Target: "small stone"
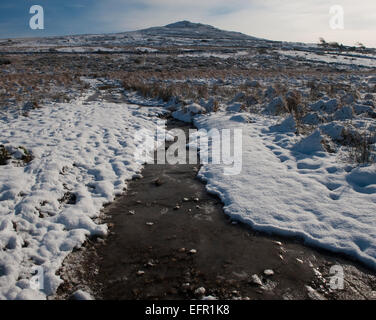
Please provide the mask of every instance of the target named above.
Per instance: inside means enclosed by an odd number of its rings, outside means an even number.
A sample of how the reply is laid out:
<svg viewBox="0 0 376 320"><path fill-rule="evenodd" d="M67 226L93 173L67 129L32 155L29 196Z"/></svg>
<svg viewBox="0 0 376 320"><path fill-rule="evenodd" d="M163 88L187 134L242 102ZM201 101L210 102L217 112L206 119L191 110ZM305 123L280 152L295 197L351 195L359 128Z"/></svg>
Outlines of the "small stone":
<svg viewBox="0 0 376 320"><path fill-rule="evenodd" d="M205 295L206 291L207 290L203 287L199 287L201 288L197 288L194 293L196 294L194 295L201 296Z"/></svg>
<svg viewBox="0 0 376 320"><path fill-rule="evenodd" d="M274 275L274 271L270 269L266 269L265 271L264 269L264 274L267 276L273 276Z"/></svg>
<svg viewBox="0 0 376 320"><path fill-rule="evenodd" d="M197 250L196 249L192 249L188 252L191 254L196 254L197 252Z"/></svg>
<svg viewBox="0 0 376 320"><path fill-rule="evenodd" d="M251 276L251 282L256 285L261 286L262 286L262 282L258 275L256 274L255 274Z"/></svg>
<svg viewBox="0 0 376 320"><path fill-rule="evenodd" d="M199 202L199 198L195 197L197 198L193 198L194 203L195 202Z"/></svg>
<svg viewBox="0 0 376 320"><path fill-rule="evenodd" d="M177 251L180 253L183 253L187 250L185 248L181 248Z"/></svg>
<svg viewBox="0 0 376 320"><path fill-rule="evenodd" d="M231 224L233 225L237 225L239 223L236 221L232 221Z"/></svg>
<svg viewBox="0 0 376 320"><path fill-rule="evenodd" d="M146 273L144 271L140 270L138 272L137 270L137 275L140 276L144 275Z"/></svg>
<svg viewBox="0 0 376 320"><path fill-rule="evenodd" d="M153 222L147 222L146 225L151 226L155 225L154 224Z"/></svg>
<svg viewBox="0 0 376 320"><path fill-rule="evenodd" d="M134 215L137 213L133 210L130 210L129 213L130 215Z"/></svg>
<svg viewBox="0 0 376 320"><path fill-rule="evenodd" d="M174 208L174 210L179 210L181 208L180 205L176 205Z"/></svg>
<svg viewBox="0 0 376 320"><path fill-rule="evenodd" d="M282 246L282 243L279 241L274 241L275 244L279 246Z"/></svg>
<svg viewBox="0 0 376 320"><path fill-rule="evenodd" d="M189 200L189 198L183 198L184 203L185 202L188 202Z"/></svg>
<svg viewBox="0 0 376 320"><path fill-rule="evenodd" d="M163 182L162 180L158 178L158 179L155 180L154 183L156 186L160 186L164 183Z"/></svg>
<svg viewBox="0 0 376 320"><path fill-rule="evenodd" d="M155 265L154 260L150 260L147 264L148 267L154 267L156 264Z"/></svg>
<svg viewBox="0 0 376 320"><path fill-rule="evenodd" d="M296 258L296 261L302 264L304 263L304 261L300 259Z"/></svg>

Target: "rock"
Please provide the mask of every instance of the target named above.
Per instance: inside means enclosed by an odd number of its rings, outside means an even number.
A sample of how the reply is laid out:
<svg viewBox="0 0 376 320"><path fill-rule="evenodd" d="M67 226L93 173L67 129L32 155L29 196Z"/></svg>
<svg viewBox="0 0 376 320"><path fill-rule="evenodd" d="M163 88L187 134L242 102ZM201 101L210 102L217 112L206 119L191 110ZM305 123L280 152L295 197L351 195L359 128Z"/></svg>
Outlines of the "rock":
<svg viewBox="0 0 376 320"><path fill-rule="evenodd" d="M320 100L315 103L309 106L311 107L309 108L313 111L317 111L315 112L322 111L320 110L324 107L325 103L323 100Z"/></svg>
<svg viewBox="0 0 376 320"><path fill-rule="evenodd" d="M325 297L320 294L315 290L311 287L307 285L306 288L307 289L309 298L313 300L328 300Z"/></svg>
<svg viewBox="0 0 376 320"><path fill-rule="evenodd" d="M163 183L163 181L159 178L155 180L154 183L156 186L161 186Z"/></svg>
<svg viewBox="0 0 376 320"><path fill-rule="evenodd" d="M334 120L349 120L353 118L353 111L352 107L349 106L345 106L335 112L334 116Z"/></svg>
<svg viewBox="0 0 376 320"><path fill-rule="evenodd" d="M193 198L194 203L195 202L199 202L199 198L195 197L197 198Z"/></svg>
<svg viewBox="0 0 376 320"><path fill-rule="evenodd" d="M140 276L144 275L146 273L142 270L138 270L140 271L137 271L137 275Z"/></svg>
<svg viewBox="0 0 376 320"><path fill-rule="evenodd" d="M338 102L337 99L332 99L328 101L327 101L323 107L322 106L322 110L329 114L333 113L337 110L338 106Z"/></svg>
<svg viewBox="0 0 376 320"><path fill-rule="evenodd" d="M265 271L264 269L264 275L269 276L273 276L274 275L274 271L270 269L266 269Z"/></svg>
<svg viewBox="0 0 376 320"><path fill-rule="evenodd" d="M105 243L105 240L103 238L99 237L96 239L97 243L101 243L101 244Z"/></svg>
<svg viewBox="0 0 376 320"><path fill-rule="evenodd" d="M200 287L196 289L194 293L196 294L194 295L200 296L204 296L206 292L206 289L204 287Z"/></svg>
<svg viewBox="0 0 376 320"><path fill-rule="evenodd" d="M254 285L262 286L263 284L260 278L257 274L255 274L251 276L251 283L256 284Z"/></svg>
<svg viewBox="0 0 376 320"><path fill-rule="evenodd" d="M185 202L188 202L189 200L189 198L183 198L184 203Z"/></svg>
<svg viewBox="0 0 376 320"><path fill-rule="evenodd" d="M245 94L242 92L238 92L240 93L237 93L233 99L232 99L230 103L232 104L236 102L237 102L245 97Z"/></svg>
<svg viewBox="0 0 376 320"><path fill-rule="evenodd" d="M373 108L371 106L363 105L355 105L353 109L354 109L354 112L358 115L364 113L371 113L373 112Z"/></svg>
<svg viewBox="0 0 376 320"><path fill-rule="evenodd" d="M266 89L265 93L265 97L270 99L274 98L277 94L276 90L271 86L270 86Z"/></svg>
<svg viewBox="0 0 376 320"><path fill-rule="evenodd" d="M181 248L177 251L180 253L183 253L187 250L185 248Z"/></svg>
<svg viewBox="0 0 376 320"><path fill-rule="evenodd" d="M282 98L280 97L276 97L268 104L264 111L264 113L272 115L276 115L284 110L285 104Z"/></svg>
<svg viewBox="0 0 376 320"><path fill-rule="evenodd" d="M147 222L146 225L149 226L153 226L155 224L152 222Z"/></svg>
<svg viewBox="0 0 376 320"><path fill-rule="evenodd" d="M246 86L255 88L260 87L260 85L258 81L254 80L247 79L245 82L245 84Z"/></svg>
<svg viewBox="0 0 376 320"><path fill-rule="evenodd" d="M375 103L371 100L366 100L362 102L363 105L372 106L370 107L375 107Z"/></svg>
<svg viewBox="0 0 376 320"><path fill-rule="evenodd" d="M368 95L367 93L364 97L365 100L372 100L370 101L374 100L374 98L373 94L368 93Z"/></svg>
<svg viewBox="0 0 376 320"><path fill-rule="evenodd" d="M349 93L348 93L341 98L342 103L347 104L351 104L355 102L356 102L356 101L358 97L355 96L355 94Z"/></svg>
<svg viewBox="0 0 376 320"><path fill-rule="evenodd" d="M311 112L313 113L309 113L301 119L304 124L313 125L318 125L322 120L317 113Z"/></svg>
<svg viewBox="0 0 376 320"><path fill-rule="evenodd" d="M131 210L127 212L131 215L135 215L137 213L133 210Z"/></svg>
<svg viewBox="0 0 376 320"><path fill-rule="evenodd" d="M252 106L257 104L260 102L253 96L248 96L245 98L245 102L247 106Z"/></svg>
<svg viewBox="0 0 376 320"><path fill-rule="evenodd" d="M195 249L191 249L189 252L189 254L196 254L197 252L197 250Z"/></svg>
<svg viewBox="0 0 376 320"><path fill-rule="evenodd" d="M226 110L229 112L236 112L236 113L241 111L242 109L243 104L241 103L235 102L237 103L234 103L229 106L228 106Z"/></svg>
<svg viewBox="0 0 376 320"><path fill-rule="evenodd" d="M174 210L179 210L181 208L180 205L176 205L174 208Z"/></svg>

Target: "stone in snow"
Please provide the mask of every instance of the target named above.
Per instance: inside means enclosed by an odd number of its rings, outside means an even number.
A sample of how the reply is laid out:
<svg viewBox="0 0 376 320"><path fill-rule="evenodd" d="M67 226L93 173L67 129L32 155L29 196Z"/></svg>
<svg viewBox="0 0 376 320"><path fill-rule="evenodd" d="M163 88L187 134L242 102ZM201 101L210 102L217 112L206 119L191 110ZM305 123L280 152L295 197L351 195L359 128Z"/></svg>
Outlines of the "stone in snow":
<svg viewBox="0 0 376 320"><path fill-rule="evenodd" d="M206 289L203 287L199 287L201 288L197 288L195 291L195 294L201 296L202 296L206 293Z"/></svg>
<svg viewBox="0 0 376 320"><path fill-rule="evenodd" d="M274 271L270 269L266 269L265 271L264 269L264 273L266 276L270 276L274 275Z"/></svg>
<svg viewBox="0 0 376 320"><path fill-rule="evenodd" d="M256 274L255 274L251 276L251 282L256 285L261 286L262 286L262 282L258 275Z"/></svg>

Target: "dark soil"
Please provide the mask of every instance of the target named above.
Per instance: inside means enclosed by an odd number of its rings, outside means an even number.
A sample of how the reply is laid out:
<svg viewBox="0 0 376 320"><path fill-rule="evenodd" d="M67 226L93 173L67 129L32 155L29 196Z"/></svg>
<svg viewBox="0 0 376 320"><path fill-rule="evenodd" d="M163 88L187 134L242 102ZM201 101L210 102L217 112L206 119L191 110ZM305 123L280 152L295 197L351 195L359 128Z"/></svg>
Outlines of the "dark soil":
<svg viewBox="0 0 376 320"><path fill-rule="evenodd" d="M131 181L126 194L104 209L105 222L112 226L109 238L89 241L85 247L68 257L60 274L66 282L59 289L58 298L68 298L71 293L80 288L88 290L98 299L194 299L203 297L196 290L201 287L205 288L205 294L221 299L366 299L375 298L376 280L374 273L344 258L304 246L300 241L261 234L244 225L234 222L224 214L222 203L218 198L207 193L204 184L196 178L199 167L195 165L146 165L142 173L143 179ZM341 265L345 272L345 290L329 290L329 268L335 264ZM170 119L169 127L179 127L188 130L188 126ZM255 273L261 279L262 285L254 284L251 279ZM266 268L275 271L273 276L263 275ZM315 293L310 293L306 286L314 287Z"/></svg>

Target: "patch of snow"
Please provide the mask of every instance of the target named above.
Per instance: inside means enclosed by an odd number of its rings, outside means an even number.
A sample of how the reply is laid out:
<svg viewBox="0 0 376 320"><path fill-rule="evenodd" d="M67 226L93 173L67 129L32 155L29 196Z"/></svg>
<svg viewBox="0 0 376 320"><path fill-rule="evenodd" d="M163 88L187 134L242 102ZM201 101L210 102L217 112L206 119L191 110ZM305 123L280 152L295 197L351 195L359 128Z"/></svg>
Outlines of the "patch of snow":
<svg viewBox="0 0 376 320"><path fill-rule="evenodd" d="M53 104L31 111L28 117L0 118L0 144L24 147L32 152L34 159L24 166L17 166L11 163L0 167L0 299L38 299L54 294L62 281L56 274L64 259L72 250L81 246L88 236L106 236L108 226L98 224L97 219L103 204L110 202L126 188L127 182L141 170L143 164L135 161L134 155L138 148L138 140L134 139L134 134L140 129L149 129L151 136L158 120L157 113L163 110L159 108L140 107L133 105L105 103L100 102L86 103L84 97L72 103ZM32 271L35 266L43 268L44 290L34 290L27 284L34 273ZM155 148L152 142L150 149Z"/></svg>
<svg viewBox="0 0 376 320"><path fill-rule="evenodd" d="M290 125L281 126L276 131L274 121L261 116L253 116L253 123L245 123L229 121L231 115L220 112L213 114L203 115L194 119L195 125L200 129L243 129L243 165L241 173L237 175L223 175L223 165L213 164L204 164L199 173L199 177L207 183L206 187L208 191L219 196L223 200L225 212L233 219L248 223L255 229L287 236L297 236L303 238L306 243L350 255L362 261L371 267L376 269L376 221L374 215L376 211L376 165L363 166L352 170L346 164L338 162L336 156L322 151L321 142L322 136L319 129L307 137L299 139L290 129L283 132L283 127L292 127L292 118L285 120ZM342 130L339 124L334 122L320 128L324 132L329 133L333 136L338 136Z"/></svg>

